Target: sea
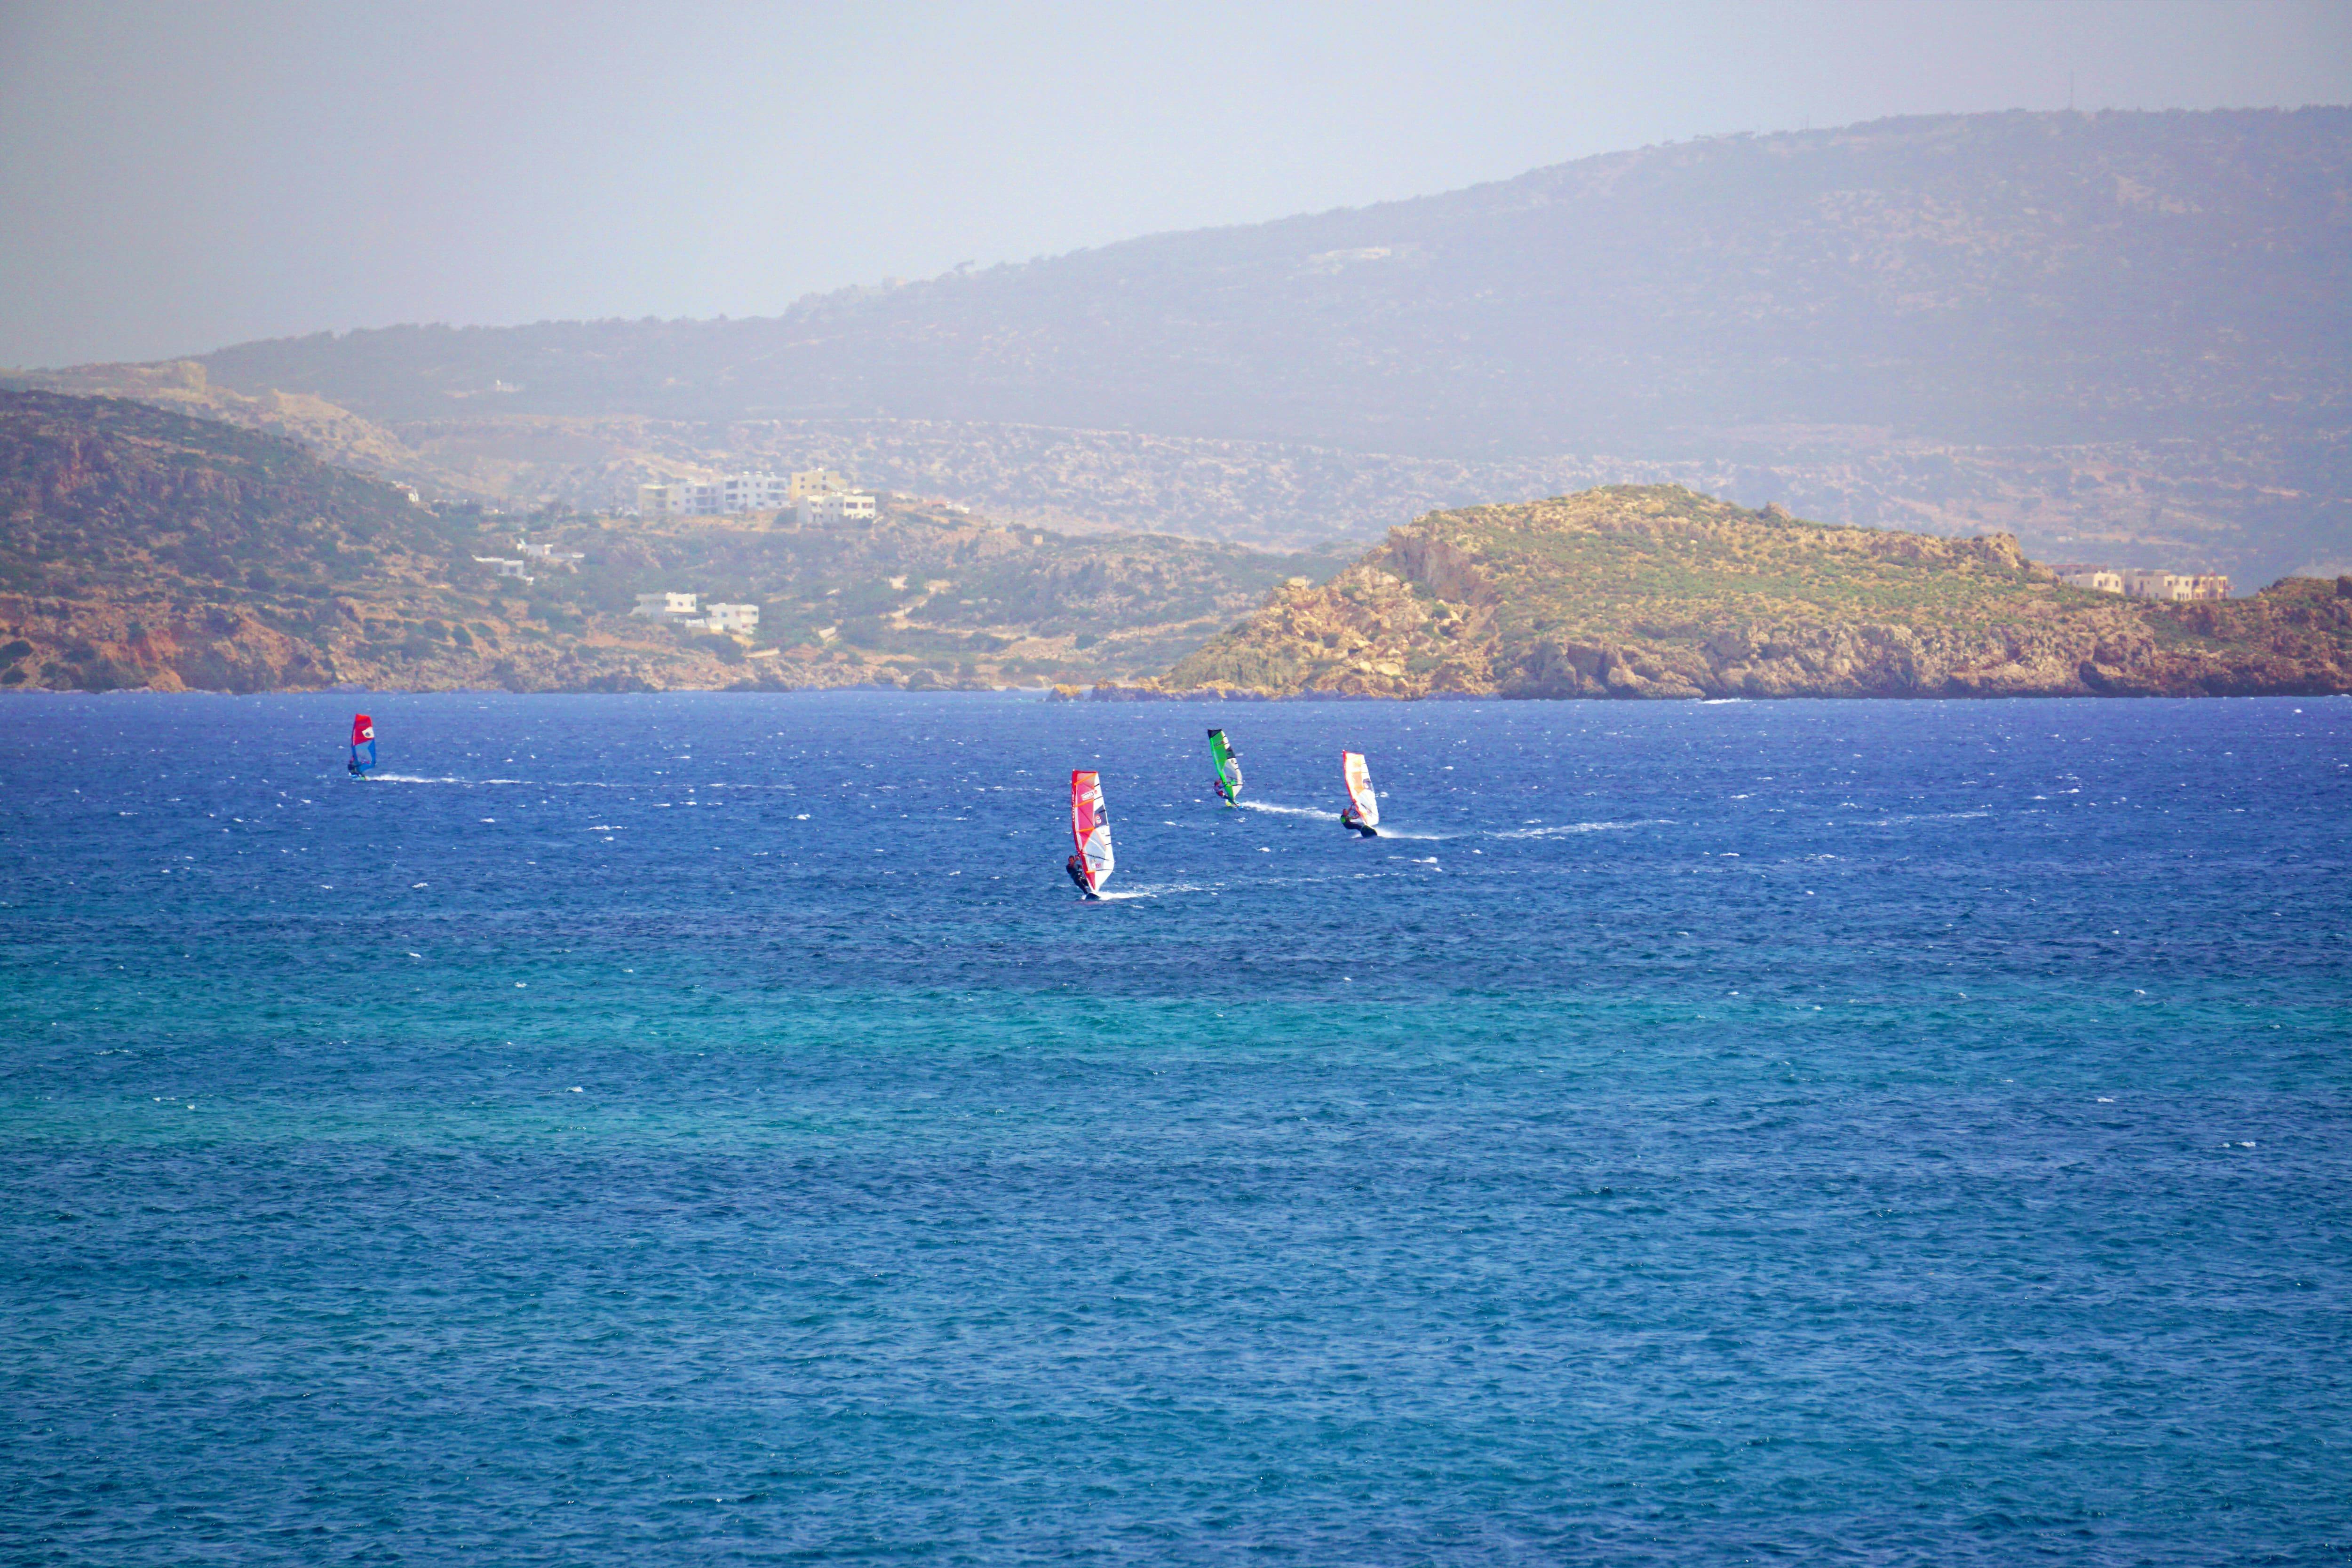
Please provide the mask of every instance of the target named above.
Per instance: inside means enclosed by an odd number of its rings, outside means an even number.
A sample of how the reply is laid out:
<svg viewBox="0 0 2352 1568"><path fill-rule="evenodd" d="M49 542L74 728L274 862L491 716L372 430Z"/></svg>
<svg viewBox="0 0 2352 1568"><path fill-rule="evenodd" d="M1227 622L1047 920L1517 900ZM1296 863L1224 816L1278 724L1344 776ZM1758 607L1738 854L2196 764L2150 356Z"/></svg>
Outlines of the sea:
<svg viewBox="0 0 2352 1568"><path fill-rule="evenodd" d="M2303 1563L2352 1558L2352 700L1055 705L1029 693L783 695L14 695L0 701L0 1559L11 1563ZM1099 769L1118 851L1105 901L1083 903L1065 875L1071 769ZM1384 836L1339 826L1341 748L1368 755ZM1243 810L1210 789L1209 726L1243 754ZM374 718L381 770L345 776L353 709Z"/></svg>

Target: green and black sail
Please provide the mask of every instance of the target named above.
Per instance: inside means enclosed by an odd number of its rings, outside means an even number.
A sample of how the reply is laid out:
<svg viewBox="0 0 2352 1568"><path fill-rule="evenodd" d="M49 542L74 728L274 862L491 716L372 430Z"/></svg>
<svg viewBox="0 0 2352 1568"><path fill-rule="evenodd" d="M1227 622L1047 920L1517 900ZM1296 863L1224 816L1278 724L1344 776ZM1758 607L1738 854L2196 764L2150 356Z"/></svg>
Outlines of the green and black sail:
<svg viewBox="0 0 2352 1568"><path fill-rule="evenodd" d="M1237 805L1244 780L1237 756L1222 729L1211 728L1207 733L1216 775L1215 787L1221 797L1229 807Z"/></svg>

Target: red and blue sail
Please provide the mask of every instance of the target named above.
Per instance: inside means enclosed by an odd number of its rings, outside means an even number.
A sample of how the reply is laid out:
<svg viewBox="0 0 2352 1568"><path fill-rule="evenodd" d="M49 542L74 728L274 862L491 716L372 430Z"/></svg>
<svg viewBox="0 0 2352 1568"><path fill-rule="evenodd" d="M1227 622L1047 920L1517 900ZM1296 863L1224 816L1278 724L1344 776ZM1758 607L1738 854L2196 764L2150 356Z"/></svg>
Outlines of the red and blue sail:
<svg viewBox="0 0 2352 1568"><path fill-rule="evenodd" d="M350 740L351 749L349 770L355 777L363 776L377 765L375 735L372 718L363 713L353 716Z"/></svg>

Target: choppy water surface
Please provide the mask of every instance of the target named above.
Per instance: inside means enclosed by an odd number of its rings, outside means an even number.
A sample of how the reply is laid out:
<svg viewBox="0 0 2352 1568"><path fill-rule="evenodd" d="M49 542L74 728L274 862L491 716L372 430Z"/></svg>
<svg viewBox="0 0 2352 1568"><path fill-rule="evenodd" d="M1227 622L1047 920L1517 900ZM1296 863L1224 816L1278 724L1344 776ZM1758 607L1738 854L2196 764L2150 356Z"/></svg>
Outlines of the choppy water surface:
<svg viewBox="0 0 2352 1568"><path fill-rule="evenodd" d="M0 716L0 1546L13 1562L693 1562L839 1556L933 1562L2300 1562L2352 1550L2352 702L1123 706L883 695L371 698L388 778L341 777L350 698L12 697ZM1081 906L1061 874L1071 767L1100 767L1121 852L1114 901ZM1341 747L1368 751L1392 838L1359 841L1335 821ZM1241 747L1256 810L1223 811L1208 789L1207 725Z"/></svg>

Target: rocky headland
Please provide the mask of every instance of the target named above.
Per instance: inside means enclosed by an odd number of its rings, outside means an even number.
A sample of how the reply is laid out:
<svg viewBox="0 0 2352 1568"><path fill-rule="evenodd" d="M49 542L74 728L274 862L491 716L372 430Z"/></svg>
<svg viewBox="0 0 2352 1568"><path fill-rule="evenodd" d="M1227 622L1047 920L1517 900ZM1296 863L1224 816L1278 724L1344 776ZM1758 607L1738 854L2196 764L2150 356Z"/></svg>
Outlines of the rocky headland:
<svg viewBox="0 0 2352 1568"><path fill-rule="evenodd" d="M1176 695L1208 691L1273 696L1443 697L1866 697L2317 694L2352 691L2352 579L2284 579L2249 599L2165 605L2066 588L2002 533L1967 539L1801 521L1776 506L1751 511L1676 486L1609 486L1540 502L1435 512L1404 528L1329 581L1286 580L1256 613L1141 686L1097 688L1097 695Z"/></svg>

